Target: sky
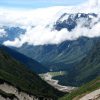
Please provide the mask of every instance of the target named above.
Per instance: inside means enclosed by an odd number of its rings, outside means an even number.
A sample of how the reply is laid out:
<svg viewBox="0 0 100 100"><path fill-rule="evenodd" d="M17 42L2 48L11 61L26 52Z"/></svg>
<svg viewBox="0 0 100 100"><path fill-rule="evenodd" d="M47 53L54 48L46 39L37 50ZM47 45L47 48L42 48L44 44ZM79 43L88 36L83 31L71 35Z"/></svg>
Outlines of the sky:
<svg viewBox="0 0 100 100"><path fill-rule="evenodd" d="M0 7L4 7L17 8L27 8L25 9L32 8L41 8L55 6L64 6L77 5L86 1L87 0L0 0Z"/></svg>

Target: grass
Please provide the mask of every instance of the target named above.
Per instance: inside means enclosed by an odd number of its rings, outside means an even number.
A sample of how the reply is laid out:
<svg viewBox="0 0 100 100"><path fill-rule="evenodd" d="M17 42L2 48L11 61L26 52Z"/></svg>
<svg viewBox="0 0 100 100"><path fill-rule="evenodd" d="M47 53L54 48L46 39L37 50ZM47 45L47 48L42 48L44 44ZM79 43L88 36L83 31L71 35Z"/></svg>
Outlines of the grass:
<svg viewBox="0 0 100 100"><path fill-rule="evenodd" d="M67 73L65 71L62 71L58 72L49 72L49 73L52 77L61 76L65 75Z"/></svg>

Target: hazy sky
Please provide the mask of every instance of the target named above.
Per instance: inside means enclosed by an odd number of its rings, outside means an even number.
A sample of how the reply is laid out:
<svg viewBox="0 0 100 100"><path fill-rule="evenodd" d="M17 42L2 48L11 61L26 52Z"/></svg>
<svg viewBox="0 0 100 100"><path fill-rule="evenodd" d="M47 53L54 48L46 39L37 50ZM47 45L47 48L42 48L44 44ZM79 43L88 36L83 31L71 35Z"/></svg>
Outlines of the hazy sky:
<svg viewBox="0 0 100 100"><path fill-rule="evenodd" d="M82 3L88 0L0 0L0 7L7 7L22 8L37 8L44 7L57 6L61 6L76 5Z"/></svg>

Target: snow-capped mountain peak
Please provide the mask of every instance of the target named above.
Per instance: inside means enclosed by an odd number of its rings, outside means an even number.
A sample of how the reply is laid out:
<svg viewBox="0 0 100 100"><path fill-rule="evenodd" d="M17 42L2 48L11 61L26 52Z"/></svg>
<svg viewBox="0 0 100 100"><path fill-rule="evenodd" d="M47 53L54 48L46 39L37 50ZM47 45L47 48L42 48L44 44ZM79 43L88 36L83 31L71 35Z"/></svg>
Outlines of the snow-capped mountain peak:
<svg viewBox="0 0 100 100"><path fill-rule="evenodd" d="M68 30L69 31L70 31L76 27L77 25L81 23L81 26L87 27L91 28L91 26L93 19L95 19L99 16L97 14L93 13L87 13L89 14L81 13L77 13L71 14L65 13L61 15L59 19L58 19L54 25L54 29L58 30L59 31L63 28L67 28Z"/></svg>

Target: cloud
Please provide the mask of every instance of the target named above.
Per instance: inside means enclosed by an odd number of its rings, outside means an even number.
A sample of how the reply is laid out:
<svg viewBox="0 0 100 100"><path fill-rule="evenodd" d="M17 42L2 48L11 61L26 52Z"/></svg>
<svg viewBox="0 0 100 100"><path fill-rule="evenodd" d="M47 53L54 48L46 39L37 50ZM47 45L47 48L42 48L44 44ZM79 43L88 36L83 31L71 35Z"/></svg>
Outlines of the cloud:
<svg viewBox="0 0 100 100"><path fill-rule="evenodd" d="M0 38L3 37L7 36L5 30L4 29L0 29Z"/></svg>
<svg viewBox="0 0 100 100"><path fill-rule="evenodd" d="M10 41L8 40L4 42L4 45L20 47L21 46L25 43L27 43L31 45L36 45L53 44L57 44L62 42L66 40L74 40L82 36L91 37L89 38L96 37L100 36L100 22L96 23L98 24L93 25L94 22L100 18L99 16L97 19L95 17L92 21L92 27L91 29L84 27L82 27L82 22L83 24L84 20L80 20L82 21L78 22L78 26L73 30L70 33L67 29L63 29L60 31L55 30L51 31L53 25L56 21L64 12L69 13L79 13L77 12L92 13L90 12L98 13L99 15L100 10L99 8L100 4L100 0L89 0L88 2L77 6L61 7L54 7L38 9L27 11L17 11L9 10L11 11L5 10L1 10L0 15L0 24L1 26L5 25L12 26L18 26L26 29L26 33L24 34L19 35L19 37L14 39L14 41ZM49 26L49 27L46 26L50 25ZM35 27L32 27L33 26Z"/></svg>
<svg viewBox="0 0 100 100"><path fill-rule="evenodd" d="M100 0L89 0L88 3L89 6L92 7L96 7L100 5Z"/></svg>
<svg viewBox="0 0 100 100"><path fill-rule="evenodd" d="M66 40L75 40L80 37L83 36L91 38L100 36L100 23L99 23L95 25L90 29L89 29L85 27L81 27L81 23L79 23L77 27L72 31L70 33L67 29L63 29L60 31L56 31L58 30L51 31L49 28L45 28L41 26L41 25L34 28L28 28L27 32L23 35L20 35L19 38L16 38L15 41L7 41L3 43L6 45L15 46L19 47L23 45L24 43L28 43L30 45L42 45L46 44L44 45L51 44L58 44Z"/></svg>
<svg viewBox="0 0 100 100"><path fill-rule="evenodd" d="M47 24L53 17L57 12L63 8L65 7L49 7L47 8L41 8L30 10L19 10L5 9L0 9L0 25L3 26L3 25L6 26L4 25L9 26L31 26L31 25L35 26L41 24Z"/></svg>

